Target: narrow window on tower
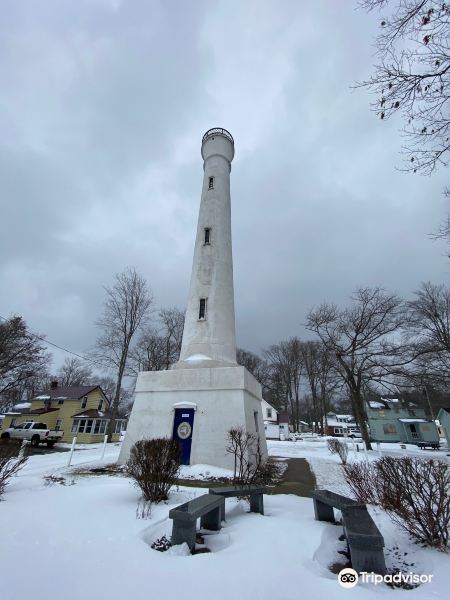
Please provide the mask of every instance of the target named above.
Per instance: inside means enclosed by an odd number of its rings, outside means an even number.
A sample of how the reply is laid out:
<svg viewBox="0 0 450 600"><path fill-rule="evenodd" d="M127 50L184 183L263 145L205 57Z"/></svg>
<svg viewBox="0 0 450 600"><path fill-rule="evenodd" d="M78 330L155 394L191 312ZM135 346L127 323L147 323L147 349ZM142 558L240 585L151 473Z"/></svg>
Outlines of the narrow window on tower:
<svg viewBox="0 0 450 600"><path fill-rule="evenodd" d="M214 177L209 177L208 189L210 189L208 190L214 189Z"/></svg>
<svg viewBox="0 0 450 600"><path fill-rule="evenodd" d="M204 228L204 245L210 245L211 241L210 232L211 234L211 228Z"/></svg>
<svg viewBox="0 0 450 600"><path fill-rule="evenodd" d="M206 315L207 299L205 298L200 298L199 309L199 320L204 320L206 319Z"/></svg>

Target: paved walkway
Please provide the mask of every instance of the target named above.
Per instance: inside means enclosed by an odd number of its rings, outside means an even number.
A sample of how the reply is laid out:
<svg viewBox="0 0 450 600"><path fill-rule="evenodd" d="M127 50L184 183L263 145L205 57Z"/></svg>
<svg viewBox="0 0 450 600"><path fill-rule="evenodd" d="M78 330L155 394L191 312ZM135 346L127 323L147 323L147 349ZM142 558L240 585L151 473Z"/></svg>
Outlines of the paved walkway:
<svg viewBox="0 0 450 600"><path fill-rule="evenodd" d="M273 494L293 494L305 497L311 497L311 493L316 485L316 480L307 460L303 458L291 458L287 460L288 466L280 483L272 491Z"/></svg>

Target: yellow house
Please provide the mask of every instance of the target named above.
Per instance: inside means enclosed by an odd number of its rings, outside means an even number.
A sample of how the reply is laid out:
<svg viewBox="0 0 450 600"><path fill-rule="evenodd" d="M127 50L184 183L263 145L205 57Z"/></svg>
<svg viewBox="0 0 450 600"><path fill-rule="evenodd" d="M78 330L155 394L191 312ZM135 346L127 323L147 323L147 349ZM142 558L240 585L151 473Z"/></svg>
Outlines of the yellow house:
<svg viewBox="0 0 450 600"><path fill-rule="evenodd" d="M103 440L110 417L108 400L99 385L58 387L57 382L53 382L50 389L32 399L31 403L17 404L12 411L5 413L0 421L0 434L8 428L26 421L37 421L45 423L49 429L63 430L64 434L61 441L66 442L72 442L73 437L77 436L77 443L97 443ZM126 428L126 419L116 419L113 441L119 441L121 432Z"/></svg>

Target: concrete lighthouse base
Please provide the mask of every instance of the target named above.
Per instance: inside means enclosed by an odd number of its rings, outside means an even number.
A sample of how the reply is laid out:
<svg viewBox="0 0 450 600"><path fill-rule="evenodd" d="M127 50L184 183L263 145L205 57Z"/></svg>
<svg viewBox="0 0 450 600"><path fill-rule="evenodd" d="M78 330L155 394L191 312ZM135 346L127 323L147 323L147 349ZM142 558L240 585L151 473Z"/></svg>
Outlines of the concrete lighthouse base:
<svg viewBox="0 0 450 600"><path fill-rule="evenodd" d="M135 391L135 401L118 461L123 464L127 460L132 446L137 440L161 437L178 438L178 433L183 439L183 446L190 440L189 454L183 453L187 464L208 464L225 468L233 468L233 457L226 453L227 433L233 427L240 426L250 433L259 434L262 455L267 458L267 448L261 406L261 386L245 367L241 366L182 368L180 362L176 369L156 372L148 371L139 373ZM192 416L190 425L180 422L180 418L186 418Z"/></svg>

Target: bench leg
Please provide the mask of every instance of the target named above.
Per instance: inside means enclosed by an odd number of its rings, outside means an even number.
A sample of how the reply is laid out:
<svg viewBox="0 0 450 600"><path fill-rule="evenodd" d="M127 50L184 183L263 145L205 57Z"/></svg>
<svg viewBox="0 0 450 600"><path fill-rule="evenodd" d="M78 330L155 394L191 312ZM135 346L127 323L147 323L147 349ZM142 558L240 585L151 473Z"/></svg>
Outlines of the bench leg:
<svg viewBox="0 0 450 600"><path fill-rule="evenodd" d="M251 494L250 497L250 512L255 512L264 515L263 493L259 494Z"/></svg>
<svg viewBox="0 0 450 600"><path fill-rule="evenodd" d="M186 542L190 549L190 550L194 550L196 539L196 521L190 522L182 521L174 519L173 521L172 534L171 540L173 545L178 545Z"/></svg>
<svg viewBox="0 0 450 600"><path fill-rule="evenodd" d="M314 511L315 515L315 519L319 521L325 521L334 523L335 521L333 507L326 504L320 501L313 497Z"/></svg>
<svg viewBox="0 0 450 600"><path fill-rule="evenodd" d="M352 567L355 570L359 573L364 571L367 572L372 572L384 575L387 571L385 561L384 553L382 548L367 549L355 548L349 547Z"/></svg>
<svg viewBox="0 0 450 600"><path fill-rule="evenodd" d="M221 529L221 524L222 516L224 509L225 500L223 498L223 504L215 509L211 510L206 514L202 516L200 522L201 528L213 531L217 531Z"/></svg>

